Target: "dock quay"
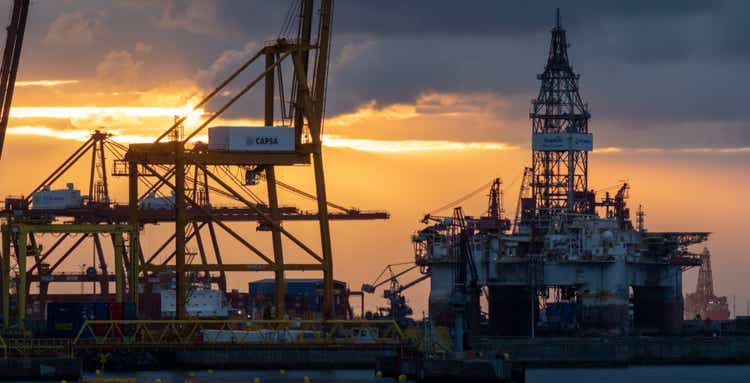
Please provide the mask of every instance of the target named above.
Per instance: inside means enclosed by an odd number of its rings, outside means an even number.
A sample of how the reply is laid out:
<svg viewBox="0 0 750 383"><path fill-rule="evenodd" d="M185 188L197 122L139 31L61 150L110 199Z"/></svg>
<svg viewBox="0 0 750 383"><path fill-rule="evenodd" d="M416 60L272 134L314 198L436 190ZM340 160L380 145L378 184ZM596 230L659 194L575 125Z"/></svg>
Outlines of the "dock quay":
<svg viewBox="0 0 750 383"><path fill-rule="evenodd" d="M64 357L9 357L5 358L0 358L0 380L77 380L81 375L82 365L80 359Z"/></svg>
<svg viewBox="0 0 750 383"><path fill-rule="evenodd" d="M521 383L525 381L525 369L523 365L517 364L505 357L499 355L486 357L473 352L463 352L440 355L431 355L427 357L422 353L405 354L398 358L379 358L376 369L386 376L395 378L401 376L407 377L421 383L457 382L466 381L475 383L484 382L500 383L505 382Z"/></svg>
<svg viewBox="0 0 750 383"><path fill-rule="evenodd" d="M502 352L508 353L515 362L531 367L578 367L601 366L618 366L644 364L729 364L750 362L750 336L723 336L721 337L616 337L586 338L523 338L481 337L473 339L473 347L476 351L489 354Z"/></svg>

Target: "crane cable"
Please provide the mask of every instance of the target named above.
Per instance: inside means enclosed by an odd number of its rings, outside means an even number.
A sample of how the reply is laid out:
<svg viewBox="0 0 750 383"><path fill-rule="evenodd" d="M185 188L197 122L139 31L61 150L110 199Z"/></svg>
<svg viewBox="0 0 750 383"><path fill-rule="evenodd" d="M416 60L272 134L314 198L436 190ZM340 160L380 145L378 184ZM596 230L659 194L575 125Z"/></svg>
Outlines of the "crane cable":
<svg viewBox="0 0 750 383"><path fill-rule="evenodd" d="M285 183L277 179L275 180L275 184L285 190L293 194L307 198L314 201L317 201L317 197L314 195L297 188L289 184ZM354 209L347 208L335 203L326 200L327 205L332 208L334 208L343 212L348 213ZM268 182L264 172L258 175L261 180Z"/></svg>
<svg viewBox="0 0 750 383"><path fill-rule="evenodd" d="M492 180L458 199L433 210L425 215L434 215L434 214L448 209L454 207L463 202L485 190L488 187L494 182L495 178L492 178Z"/></svg>
<svg viewBox="0 0 750 383"><path fill-rule="evenodd" d="M450 208L454 207L463 202L476 195L491 185L497 177L493 177L491 181L483 185L475 190L452 202L448 204L442 206L426 214L426 215L430 216ZM519 173L510 184L504 186L505 190L515 185L520 179L523 175L523 172Z"/></svg>

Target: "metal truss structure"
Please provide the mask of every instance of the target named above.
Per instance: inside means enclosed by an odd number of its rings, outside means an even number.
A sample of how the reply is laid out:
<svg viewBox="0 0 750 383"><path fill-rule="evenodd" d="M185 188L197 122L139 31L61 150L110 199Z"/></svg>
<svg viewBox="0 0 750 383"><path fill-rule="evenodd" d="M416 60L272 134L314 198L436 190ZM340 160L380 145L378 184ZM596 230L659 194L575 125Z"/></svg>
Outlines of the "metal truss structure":
<svg viewBox="0 0 750 383"><path fill-rule="evenodd" d="M588 192L588 153L592 148L592 141L588 126L590 115L586 104L582 101L578 89L579 75L574 73L568 60L566 33L560 24L560 19L558 10L556 27L551 30L552 38L547 62L543 73L537 76L542 83L537 98L532 101L531 114L533 133L533 179L532 186L537 216L543 222L547 216L565 213L592 214L593 193Z"/></svg>
<svg viewBox="0 0 750 383"><path fill-rule="evenodd" d="M11 217L9 221L1 226L2 238L2 250L4 255L2 261L2 296L4 329L9 328L11 314L10 309L11 254L11 247L14 247L18 276L15 280L17 322L19 328L23 333L26 314L26 302L28 285L27 278L28 272L26 258L33 256L36 261L35 265L41 265L41 248L36 244L35 235L46 233L64 235L79 234L83 237L97 235L108 234L112 239L114 249L115 271L116 301L121 302L125 301L125 285L126 274L129 278L128 283L128 301L137 302L137 288L138 262L133 253L133 244L138 245L139 225L117 224L100 225L96 224L53 224L45 222L31 222L27 220L18 221ZM129 272L125 273L126 264Z"/></svg>
<svg viewBox="0 0 750 383"><path fill-rule="evenodd" d="M314 0L301 2L299 32L295 39L282 38L264 47L195 107L200 108L220 92L226 91L253 63L265 61L263 72L189 135L181 138L182 125L187 116L180 118L153 144L122 145L106 132L96 131L32 191L24 196L6 199L6 215L21 222L47 225L60 220L79 225L136 225L142 229L152 224L175 222L175 232L161 243L153 253L145 254L139 242L127 242L127 247L137 263L137 268L126 268L127 281L137 278L137 283L146 284L150 275L161 272L175 272L183 303L188 273L204 283L214 284L226 292L226 273L234 271L273 271L277 276L277 316L283 316L284 274L286 270L323 270L325 282L333 281L328 220L365 220L390 218L385 211L364 211L327 201L323 174L320 135L323 116L331 5L327 0L321 3L317 42L312 39ZM258 153L209 151L206 144L196 143L185 149L186 143L262 80L265 85L265 126L274 126L274 98L281 101L281 120L290 122L295 130L296 150L292 152ZM101 295L109 295L109 284L117 280L117 274L109 272L100 231L65 232L43 250L32 232L28 238L29 248L38 250L33 263L25 272L25 288L17 291L28 295L31 283L38 283L40 304L44 301L51 282L97 282ZM81 206L63 209L29 208L33 193L62 180L76 164L86 161L91 156L88 195ZM315 172L316 193L308 193L277 179L274 166L312 164ZM282 227L281 221L319 221L322 246L320 253L313 250ZM261 263L225 264L222 257L222 246L216 235L222 230L242 244L248 251L261 259ZM92 240L98 269L91 267L81 274L61 273L60 268L88 239ZM248 238L247 234L229 226L230 222L258 222L256 231L272 233L273 255L263 254ZM284 262L282 242L285 236L315 260L312 264L289 264ZM289 206L280 206L277 188L317 202L318 211L305 211ZM116 204L110 196L110 175L129 177L129 204ZM238 173L252 174L256 182L264 181L267 187L267 201L253 192ZM142 202L155 195L171 203L168 208L150 209ZM18 236L11 236L11 258L15 262L14 269L20 269ZM291 61L292 77L291 92L284 87L284 61ZM241 205L221 206L210 197L223 197ZM326 307L329 311L332 292L326 287ZM4 273L3 280L10 283L14 277ZM195 252L186 251L186 246L192 242ZM175 192L170 202L169 189Z"/></svg>
<svg viewBox="0 0 750 383"><path fill-rule="evenodd" d="M350 347L365 348L402 348L406 342L406 336L394 320L250 320L161 320L157 321L137 320L92 320L86 321L72 342L72 348L77 351L89 350L134 349L158 350L191 348L216 349L240 348L247 349L254 347L266 349L274 347L279 348L313 348L317 349Z"/></svg>
<svg viewBox="0 0 750 383"><path fill-rule="evenodd" d="M332 2L328 0L321 1L317 22L318 31L316 41L312 37L314 21L314 0L305 0L300 3L300 20L296 39L280 38L262 48L219 86L196 105L195 109L202 107L222 91L250 66L265 59L264 69L223 105L189 134L181 135L181 124L188 116L181 117L152 144L131 144L125 157L128 164L130 224L137 224L141 221L138 205L140 177L148 177L156 180L156 189L164 187L175 191L175 250L174 265L163 265L159 268L144 267L148 271L163 269L174 270L176 275L177 315L179 319L186 319L185 301L188 282L186 272L195 269L207 271L272 271L275 275L275 300L276 316L284 316L285 272L291 270L321 271L323 275L323 314L328 317L333 316L333 267L328 208L323 167L321 135L325 101L326 79L328 67ZM295 131L295 150L290 152L248 152L214 151L199 145L188 147L190 140L205 129L212 122L260 82L265 82L264 116L265 126L273 126L275 96L278 92L284 118L287 106L291 106L288 116ZM282 226L278 200L275 167L312 164L314 171L321 249L315 251ZM271 233L273 246L273 255L267 255L238 232L227 225L186 191L186 176L188 167L193 167L218 188L244 204L258 216ZM229 265L192 266L186 263L187 206L199 212L207 220L220 227L241 244L261 262ZM243 168L265 173L268 196L268 211L264 211L257 202L251 201L219 174L215 168L228 167ZM292 264L285 262L282 238L289 240L311 258L311 263ZM283 65L290 60L292 68L291 100L286 98L283 82ZM159 166L168 168L161 172Z"/></svg>

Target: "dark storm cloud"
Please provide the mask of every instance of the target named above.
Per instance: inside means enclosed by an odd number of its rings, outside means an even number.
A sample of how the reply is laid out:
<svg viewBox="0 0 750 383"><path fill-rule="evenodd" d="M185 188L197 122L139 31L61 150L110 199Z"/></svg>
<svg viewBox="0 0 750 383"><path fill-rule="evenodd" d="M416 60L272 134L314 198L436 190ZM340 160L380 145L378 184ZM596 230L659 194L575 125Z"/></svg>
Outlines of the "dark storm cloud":
<svg viewBox="0 0 750 383"><path fill-rule="evenodd" d="M489 92L513 102L509 111L523 119L539 84L535 75L543 70L555 8L561 7L563 25L568 32L571 61L575 71L581 74L582 95L590 104L596 123L607 126L616 144L631 137L631 132L658 132L665 145L750 145L747 123L750 119L744 89L750 86L750 80L745 74L750 53L749 3L740 0L710 1L688 0L636 1L556 0L524 1L386 0L370 1L335 0L332 64L327 106L329 115L351 111L366 102L374 101L379 105L413 102L419 95L429 91L462 93ZM72 2L36 2L32 8L30 42L22 75L51 71L48 63L61 56L76 64L54 66L60 77L95 76L97 66L114 51L126 51L142 62L145 78L166 82L189 78L207 89L242 61L237 52L247 52L248 43L260 44L279 35L291 5L300 1L117 0L110 2L88 0ZM66 13L68 17L55 25L79 16L93 27L93 37L84 33L83 46L43 46L41 42L49 35L51 25ZM231 111L234 116L256 112L253 98ZM150 54L139 54L133 49L139 41L154 47ZM234 63L217 69L216 63L223 57L237 58ZM705 130L694 124L706 124Z"/></svg>
<svg viewBox="0 0 750 383"><path fill-rule="evenodd" d="M652 1L647 0L625 1L605 1L589 0L570 2L550 0L534 1L507 1L485 0L461 1L409 1L387 0L383 1L336 1L337 29L346 33L367 33L379 35L421 35L431 34L440 36L493 35L520 35L548 29L553 21L553 12L556 7L562 7L565 25L574 27L608 18L625 18L645 16L668 16L707 11L716 6L710 2L696 0Z"/></svg>
<svg viewBox="0 0 750 383"><path fill-rule="evenodd" d="M575 28L582 25L612 18L666 17L707 12L721 7L721 1L685 0L666 0L656 1L644 0L622 1L583 0L575 2L556 0L522 1L477 0L465 1L437 0L339 0L334 2L336 32L383 36L394 35L435 35L439 36L496 35L519 35L548 29L554 18L554 8L563 7L563 20L567 26ZM265 34L278 30L289 6L300 2L244 1L222 1L217 3L220 18L233 27L239 26L248 32ZM170 0L165 7L168 13L185 18L195 6L206 2L187 0Z"/></svg>

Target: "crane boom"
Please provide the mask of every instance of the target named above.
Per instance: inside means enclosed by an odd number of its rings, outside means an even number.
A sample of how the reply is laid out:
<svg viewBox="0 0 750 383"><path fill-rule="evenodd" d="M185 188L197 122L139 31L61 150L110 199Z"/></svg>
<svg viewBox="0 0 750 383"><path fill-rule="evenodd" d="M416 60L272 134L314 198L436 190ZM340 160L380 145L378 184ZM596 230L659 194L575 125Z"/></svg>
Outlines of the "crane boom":
<svg viewBox="0 0 750 383"><path fill-rule="evenodd" d="M18 70L21 50L29 7L30 0L14 0L14 2L10 24L7 28L7 33L3 56L2 64L0 68L0 157L2 156L2 152L8 121L17 72Z"/></svg>

